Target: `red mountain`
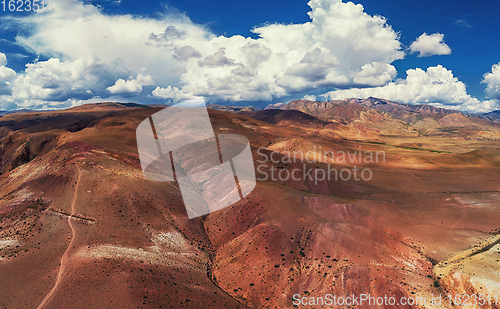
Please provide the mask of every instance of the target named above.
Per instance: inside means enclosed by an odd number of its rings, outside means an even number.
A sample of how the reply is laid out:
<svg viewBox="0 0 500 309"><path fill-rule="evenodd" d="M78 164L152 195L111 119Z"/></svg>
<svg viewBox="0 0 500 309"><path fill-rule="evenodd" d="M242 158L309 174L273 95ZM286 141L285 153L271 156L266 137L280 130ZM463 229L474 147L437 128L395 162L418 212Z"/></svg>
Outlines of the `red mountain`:
<svg viewBox="0 0 500 309"><path fill-rule="evenodd" d="M216 133L240 133L249 139L256 164L257 187L248 197L232 206L196 219L188 220L177 182L153 182L144 178L140 167L134 131L139 123L161 108L131 105L96 104L60 111L9 114L0 118L0 151L1 155L0 199L0 307L12 308L292 308L297 294L309 301L326 294L342 297L365 294L375 297L428 297L441 294L496 292L498 273L493 271L498 240L489 238L498 234L500 150L496 141L488 138L469 140L457 138L467 127L453 127L462 116L454 116L445 124L437 122L437 127L448 126L448 135L389 135L364 125L386 127L397 133L403 121L385 112L361 105L345 102L326 104L301 102L309 113L287 110L250 112L246 115L213 110L208 111ZM371 180L309 178L305 173L327 169L371 170ZM262 179L273 171L294 171L299 178ZM467 118L480 128L494 137L494 127ZM365 154L384 153L383 159L376 162L365 160ZM388 305L378 308L424 308L420 306ZM341 162L338 155L347 153L347 159ZM365 304L358 308L374 308Z"/></svg>

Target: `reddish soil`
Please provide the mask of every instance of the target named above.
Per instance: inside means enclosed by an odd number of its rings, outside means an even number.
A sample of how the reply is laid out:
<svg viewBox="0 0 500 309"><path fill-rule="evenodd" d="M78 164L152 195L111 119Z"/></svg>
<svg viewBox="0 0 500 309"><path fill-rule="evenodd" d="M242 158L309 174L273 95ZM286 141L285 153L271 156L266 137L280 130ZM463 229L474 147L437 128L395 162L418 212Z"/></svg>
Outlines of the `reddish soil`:
<svg viewBox="0 0 500 309"><path fill-rule="evenodd" d="M336 168L370 168L373 176L370 181L310 180L258 181L256 189L243 200L223 210L192 220L188 220L177 183L155 182L145 179L140 168L134 130L140 122L160 109L107 103L80 107L64 111L10 114L0 119L0 308L292 308L293 294L315 298L327 294L342 296L365 293L374 296L426 296L488 288L488 277L479 285L471 286L473 267L460 259L461 267L443 270L439 263L499 233L500 211L500 155L496 127L476 122L472 128L462 126L462 116L450 116L447 125L461 125L455 129L418 135L405 126L402 135L384 135L373 129L388 126L396 133L399 125L378 124L379 113L362 106L353 110L357 126L289 111L233 113L211 110L210 115L216 132L241 134L249 138L255 160L261 159L261 153L280 152L279 163L264 162L261 170L302 168L327 169L329 160L317 158L316 162L286 161L284 154L312 151L317 147L333 151L385 151L385 160L377 163L357 162L334 163ZM498 270L491 252L481 251L489 269ZM470 140L461 139L463 130L470 130ZM415 306L378 306L382 308L419 308Z"/></svg>

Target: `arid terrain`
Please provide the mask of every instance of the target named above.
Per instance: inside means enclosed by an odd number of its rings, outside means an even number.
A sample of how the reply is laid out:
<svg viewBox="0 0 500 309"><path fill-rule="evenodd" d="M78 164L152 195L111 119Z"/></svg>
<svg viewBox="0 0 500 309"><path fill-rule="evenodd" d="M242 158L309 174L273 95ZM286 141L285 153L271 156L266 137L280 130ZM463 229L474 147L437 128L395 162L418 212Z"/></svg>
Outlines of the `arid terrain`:
<svg viewBox="0 0 500 309"><path fill-rule="evenodd" d="M277 109L237 108L210 106L209 114L216 133L235 133L247 137L251 144L258 180L256 189L241 201L220 211L189 220L176 182L158 182L147 180L141 170L136 141L136 129L139 123L162 108L135 104L105 103L91 104L60 111L11 113L0 117L0 308L294 308L293 295L315 299L326 294L341 296L369 294L375 297L426 297L429 301L435 295L489 295L493 301L483 305L454 306L444 299L442 304L359 306L355 308L500 308L494 301L495 294L500 299L500 124L494 114L478 117L425 105L415 106L371 98L328 102L294 101ZM306 170L326 170L332 168L370 170L370 179L322 179L305 177ZM264 179L270 172L299 170L296 178ZM325 154L355 154L346 161ZM384 154L377 160L365 160L365 154Z"/></svg>

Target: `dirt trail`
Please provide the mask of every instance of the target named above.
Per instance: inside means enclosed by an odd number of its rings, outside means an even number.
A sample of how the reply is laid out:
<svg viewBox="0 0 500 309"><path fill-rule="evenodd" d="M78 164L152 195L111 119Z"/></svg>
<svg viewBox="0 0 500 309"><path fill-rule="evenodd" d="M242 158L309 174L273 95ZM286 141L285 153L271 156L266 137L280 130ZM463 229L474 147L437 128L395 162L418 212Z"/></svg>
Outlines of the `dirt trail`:
<svg viewBox="0 0 500 309"><path fill-rule="evenodd" d="M44 308L50 300L52 296L55 292L61 282L69 261L69 251L72 247L75 239L76 233L75 228L73 224L72 215L68 217L68 223L71 229L72 233L71 240L67 248L62 256L60 260L60 267L56 279L55 284L49 292L44 298L42 302L38 305L37 309ZM75 206L78 190L80 184L81 174L80 168L76 165L77 171L78 169L78 174L77 183L75 187L75 191L71 205L71 212L75 214Z"/></svg>

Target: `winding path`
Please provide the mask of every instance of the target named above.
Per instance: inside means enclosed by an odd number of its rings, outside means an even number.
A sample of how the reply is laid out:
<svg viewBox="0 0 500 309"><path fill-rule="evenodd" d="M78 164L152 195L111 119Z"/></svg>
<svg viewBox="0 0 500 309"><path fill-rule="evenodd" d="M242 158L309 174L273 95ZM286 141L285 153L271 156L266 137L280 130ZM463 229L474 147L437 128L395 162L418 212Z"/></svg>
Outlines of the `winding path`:
<svg viewBox="0 0 500 309"><path fill-rule="evenodd" d="M47 293L42 302L38 305L37 309L41 309L45 307L50 300L53 294L54 294L61 282L67 266L69 259L69 251L72 247L75 239L76 233L75 227L73 225L72 214L68 218L68 223L71 229L72 233L72 237L70 242L67 248L62 256L60 260L60 267L56 279L55 283L51 290ZM78 176L77 183L75 187L75 191L71 205L71 214L77 213L75 211L75 206L78 190L80 183L81 175L81 171L77 164L76 167L78 171Z"/></svg>

